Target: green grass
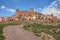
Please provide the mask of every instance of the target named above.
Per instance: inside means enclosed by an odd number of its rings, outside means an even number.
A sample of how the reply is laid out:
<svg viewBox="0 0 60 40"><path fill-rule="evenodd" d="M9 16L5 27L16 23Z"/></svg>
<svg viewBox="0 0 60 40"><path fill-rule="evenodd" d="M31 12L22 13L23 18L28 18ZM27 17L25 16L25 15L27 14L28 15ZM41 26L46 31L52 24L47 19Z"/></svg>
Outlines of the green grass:
<svg viewBox="0 0 60 40"><path fill-rule="evenodd" d="M51 25L44 25L35 23L33 24L26 24L24 25L24 29L30 31L34 33L35 35L40 36L39 34L43 32L50 35L53 35L56 40L60 40L60 31L58 32L55 31L59 28L60 28L60 25L55 26ZM50 30L51 30L51 31L50 32Z"/></svg>
<svg viewBox="0 0 60 40"><path fill-rule="evenodd" d="M4 38L2 34L3 34L3 29L2 31L3 27L1 25L0 27L0 40L3 40Z"/></svg>

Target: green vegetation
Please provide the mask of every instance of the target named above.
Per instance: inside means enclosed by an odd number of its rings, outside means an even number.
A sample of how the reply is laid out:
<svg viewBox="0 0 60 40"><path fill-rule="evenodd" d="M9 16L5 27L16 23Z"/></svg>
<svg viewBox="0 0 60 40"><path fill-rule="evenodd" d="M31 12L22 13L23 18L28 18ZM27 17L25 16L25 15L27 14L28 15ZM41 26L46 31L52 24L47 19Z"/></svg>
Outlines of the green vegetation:
<svg viewBox="0 0 60 40"><path fill-rule="evenodd" d="M21 20L20 21L10 22L8 22L0 24L0 40L4 40L4 36L2 35L3 33L3 28L10 25L19 25L23 24L25 26L23 27L26 31L27 30L34 33L35 35L40 36L40 33L43 32L47 34L53 35L56 40L59 40L60 38L60 25L55 26L51 25L42 25L41 22L37 21L31 21L23 20L25 21ZM51 22L53 22L52 20ZM59 30L58 31L58 29L59 29Z"/></svg>
<svg viewBox="0 0 60 40"><path fill-rule="evenodd" d="M3 40L4 38L2 34L3 34L3 29L2 31L3 28L0 24L0 40Z"/></svg>
<svg viewBox="0 0 60 40"><path fill-rule="evenodd" d="M35 35L40 36L39 34L43 32L50 35L54 35L53 36L56 40L60 40L60 25L55 26L51 25L44 25L35 23L33 24L26 24L24 25L24 29L34 33ZM59 29L59 30L58 31L58 29Z"/></svg>

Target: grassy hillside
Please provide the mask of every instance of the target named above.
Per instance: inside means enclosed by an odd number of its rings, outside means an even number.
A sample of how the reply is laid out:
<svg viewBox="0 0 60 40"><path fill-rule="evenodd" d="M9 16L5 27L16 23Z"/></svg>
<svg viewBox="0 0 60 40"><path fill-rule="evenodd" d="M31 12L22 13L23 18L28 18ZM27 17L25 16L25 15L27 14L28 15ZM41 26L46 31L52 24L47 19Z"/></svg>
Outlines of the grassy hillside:
<svg viewBox="0 0 60 40"><path fill-rule="evenodd" d="M23 24L25 26L23 27L26 31L27 30L34 33L35 35L40 36L42 35L39 35L43 32L46 34L53 35L53 36L56 40L60 40L60 25L54 25L56 26L51 25L42 25L42 24L39 20L37 21L38 20L34 21L29 21L25 20L21 20L19 21L15 22L17 21L13 22L5 22L1 24L0 25L0 40L4 40L4 36L2 35L3 33L3 28L10 25L19 25ZM44 23L46 24L46 22ZM50 22L48 23L50 24Z"/></svg>
<svg viewBox="0 0 60 40"><path fill-rule="evenodd" d="M43 32L48 35L48 34L53 36L56 40L60 40L60 25L55 26L51 25L44 25L35 23L33 24L26 24L24 25L24 29L34 33L36 36L42 36L40 34Z"/></svg>

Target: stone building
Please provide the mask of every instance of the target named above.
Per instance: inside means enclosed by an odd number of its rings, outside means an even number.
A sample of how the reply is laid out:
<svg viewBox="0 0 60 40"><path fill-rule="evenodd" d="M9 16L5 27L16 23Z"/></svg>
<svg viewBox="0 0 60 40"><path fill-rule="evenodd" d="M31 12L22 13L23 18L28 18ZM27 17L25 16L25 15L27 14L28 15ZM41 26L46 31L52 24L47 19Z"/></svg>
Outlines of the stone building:
<svg viewBox="0 0 60 40"><path fill-rule="evenodd" d="M17 8L15 15L11 17L15 20L25 19L30 20L41 19L39 20L45 19L49 19L47 20L53 19L57 19L57 17L54 17L52 13L52 15L44 15L40 13L35 12L32 8L28 11L24 10L26 11L19 11Z"/></svg>
<svg viewBox="0 0 60 40"><path fill-rule="evenodd" d="M37 19L41 20L46 19L50 20L51 19L57 19L57 17L55 16L52 15L54 14L50 15L44 15L41 13L35 12L34 9L31 8L29 11L23 10L25 11L19 11L17 8L15 15L14 15L10 17L5 17L7 16L0 18L0 21L4 21L2 22L7 21L17 21L21 19L32 20L33 20L33 21Z"/></svg>
<svg viewBox="0 0 60 40"><path fill-rule="evenodd" d="M14 20L25 19L29 20L36 19L36 14L32 8L28 11L19 11L17 8L14 18L16 19Z"/></svg>
<svg viewBox="0 0 60 40"><path fill-rule="evenodd" d="M0 22L2 22L2 16L0 19Z"/></svg>
<svg viewBox="0 0 60 40"><path fill-rule="evenodd" d="M55 16L52 15L54 14L49 15L45 15L41 13L35 12L34 9L30 8L30 10L29 11L23 10L25 11L19 11L21 10L17 9L15 15L14 15L10 17L5 17L7 16L0 18L0 22L11 21L18 21L22 19L30 20L34 20L33 21L37 19L38 20L42 20L43 21L45 19L51 20L54 19L54 20L58 18Z"/></svg>
<svg viewBox="0 0 60 40"><path fill-rule="evenodd" d="M40 20L44 19L45 15L44 15L40 13L39 13L37 17L37 19L41 19Z"/></svg>
<svg viewBox="0 0 60 40"><path fill-rule="evenodd" d="M53 19L53 16L51 15L47 15L47 19L49 20Z"/></svg>
<svg viewBox="0 0 60 40"><path fill-rule="evenodd" d="M8 21L8 17L4 16L6 17L2 17L2 21L4 22Z"/></svg>
<svg viewBox="0 0 60 40"><path fill-rule="evenodd" d="M58 19L57 18L55 15L54 17L52 13L51 15L45 15L46 19L50 20L54 19Z"/></svg>

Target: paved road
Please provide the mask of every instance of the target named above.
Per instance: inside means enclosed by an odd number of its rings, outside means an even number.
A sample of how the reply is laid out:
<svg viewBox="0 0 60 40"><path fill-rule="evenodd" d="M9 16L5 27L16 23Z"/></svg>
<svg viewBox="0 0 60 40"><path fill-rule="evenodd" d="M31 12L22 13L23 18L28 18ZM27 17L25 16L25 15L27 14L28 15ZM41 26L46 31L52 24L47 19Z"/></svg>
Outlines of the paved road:
<svg viewBox="0 0 60 40"><path fill-rule="evenodd" d="M20 27L22 26L9 26L7 27L6 27L3 29L4 35L6 38L5 40L40 40L42 39L38 37L34 35L34 34L27 31L22 28Z"/></svg>

